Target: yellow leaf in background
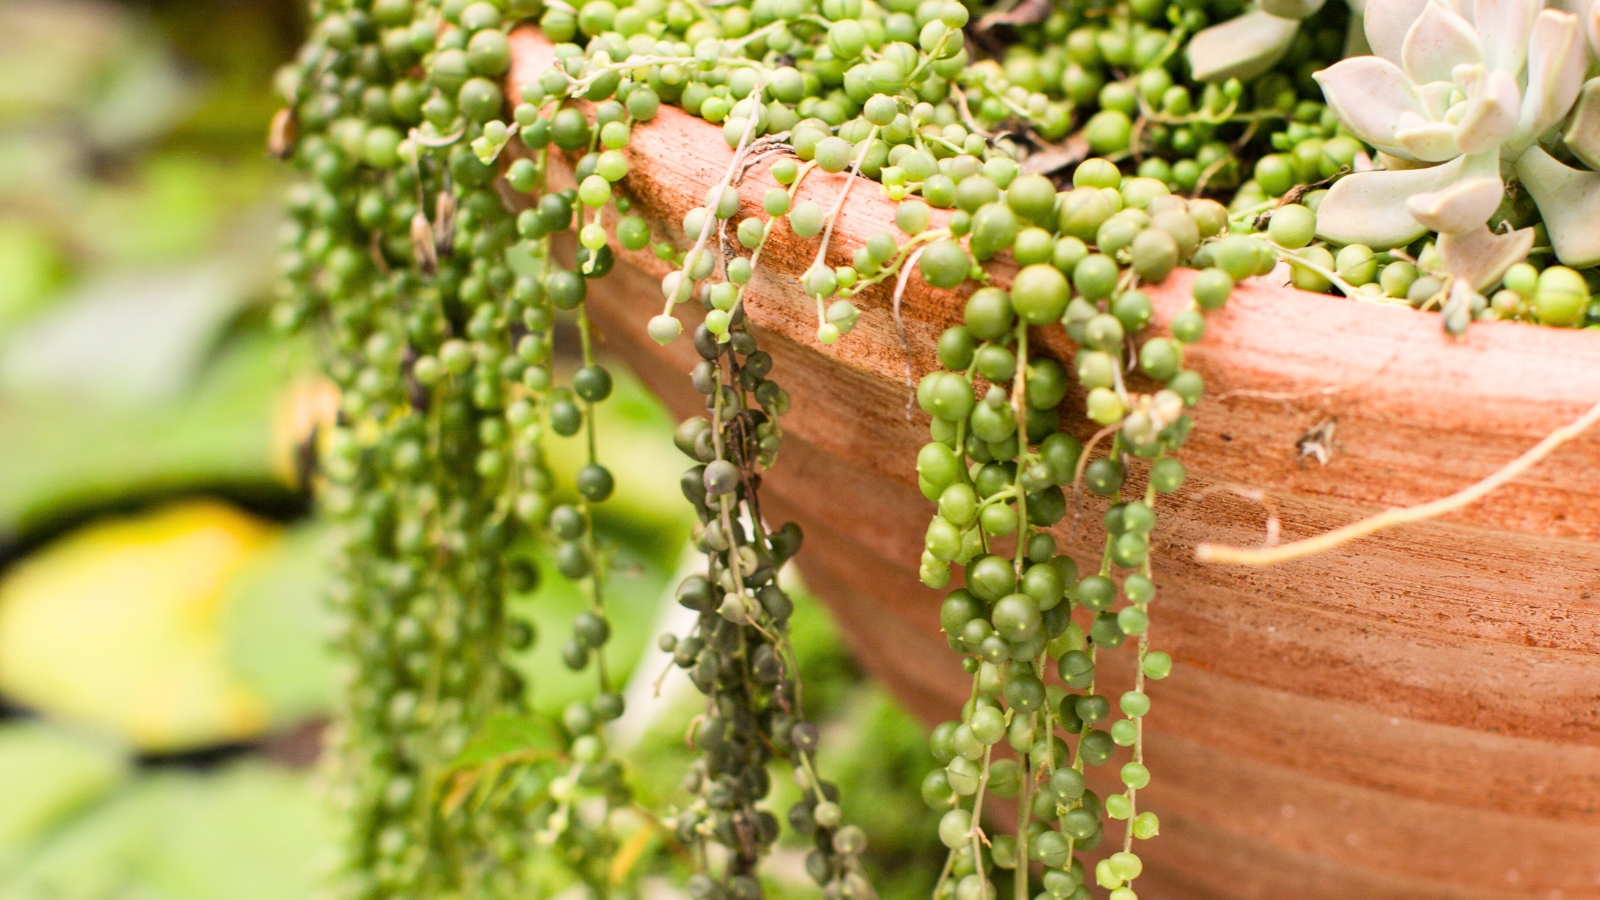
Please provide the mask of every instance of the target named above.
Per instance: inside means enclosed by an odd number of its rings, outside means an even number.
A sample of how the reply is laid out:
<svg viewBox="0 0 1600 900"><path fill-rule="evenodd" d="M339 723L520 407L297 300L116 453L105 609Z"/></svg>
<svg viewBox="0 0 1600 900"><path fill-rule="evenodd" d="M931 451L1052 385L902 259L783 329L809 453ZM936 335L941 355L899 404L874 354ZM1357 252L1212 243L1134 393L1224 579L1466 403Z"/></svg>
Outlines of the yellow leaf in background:
<svg viewBox="0 0 1600 900"><path fill-rule="evenodd" d="M221 622L221 602L229 577L279 537L276 529L219 502L187 502L138 516L89 525L19 563L0 587L0 693L41 712L109 731L146 750L175 750L258 736L268 722L265 704L234 677L229 668Z"/></svg>
<svg viewBox="0 0 1600 900"><path fill-rule="evenodd" d="M286 391L275 411L272 433L272 459L275 472L290 487L301 489L307 487L316 462L317 446L330 432L337 420L340 396L337 386L324 377L308 377L297 382Z"/></svg>
<svg viewBox="0 0 1600 900"><path fill-rule="evenodd" d="M614 887L620 886L627 880L633 869L639 861L655 836L655 827L649 823L643 823L628 838L611 861L608 871L608 883Z"/></svg>

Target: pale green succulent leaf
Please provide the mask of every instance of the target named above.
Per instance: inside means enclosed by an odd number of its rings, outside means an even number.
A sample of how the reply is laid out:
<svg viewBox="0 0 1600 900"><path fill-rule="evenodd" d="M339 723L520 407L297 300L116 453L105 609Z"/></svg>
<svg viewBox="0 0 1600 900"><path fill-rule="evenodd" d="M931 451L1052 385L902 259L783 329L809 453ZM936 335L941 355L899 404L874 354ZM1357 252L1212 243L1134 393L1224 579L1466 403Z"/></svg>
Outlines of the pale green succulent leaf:
<svg viewBox="0 0 1600 900"><path fill-rule="evenodd" d="M1489 69L1503 71L1514 75L1522 71L1527 61L1528 40L1540 7L1538 0L1476 0L1473 12L1473 20L1484 54L1484 62Z"/></svg>
<svg viewBox="0 0 1600 900"><path fill-rule="evenodd" d="M1563 139L1569 150L1592 169L1600 170L1600 78L1594 78L1585 83Z"/></svg>
<svg viewBox="0 0 1600 900"><path fill-rule="evenodd" d="M1418 115L1409 112L1403 114L1397 124L1394 137L1406 153L1417 159L1429 162L1442 162L1460 156L1463 152L1456 139L1456 127L1449 122L1429 121Z"/></svg>
<svg viewBox="0 0 1600 900"><path fill-rule="evenodd" d="M1412 218L1429 229L1441 233L1464 233L1484 226L1498 207L1504 195L1504 184L1497 175L1461 179L1440 190L1415 194L1407 199L1406 206Z"/></svg>
<svg viewBox="0 0 1600 900"><path fill-rule="evenodd" d="M1588 47L1579 32L1577 19L1568 13L1546 9L1539 13L1530 36L1527 84L1521 109L1516 143L1530 145L1566 116L1581 89L1588 60Z"/></svg>
<svg viewBox="0 0 1600 900"><path fill-rule="evenodd" d="M1369 4L1364 14L1364 28L1367 41L1376 55L1397 65L1402 62L1402 52L1409 30L1431 0L1380 0Z"/></svg>
<svg viewBox="0 0 1600 900"><path fill-rule="evenodd" d="M1476 95L1482 88L1487 78L1488 67L1481 63L1462 63L1452 69L1451 81L1454 86L1455 90L1468 97Z"/></svg>
<svg viewBox="0 0 1600 900"><path fill-rule="evenodd" d="M1432 82L1426 84L1413 86L1416 94L1423 106L1425 118L1432 120L1443 120L1451 106L1456 92L1456 86L1450 82Z"/></svg>
<svg viewBox="0 0 1600 900"><path fill-rule="evenodd" d="M1484 225L1463 233L1442 233L1436 243L1445 270L1470 284L1474 290L1482 292L1501 280L1511 266L1524 260L1534 243L1534 228L1525 228L1507 233L1492 232Z"/></svg>
<svg viewBox="0 0 1600 900"><path fill-rule="evenodd" d="M1379 170L1348 175L1336 182L1324 197L1317 212L1317 237L1339 244L1361 243L1376 249L1386 249L1407 244L1427 233L1427 228L1415 220L1407 208L1407 199L1416 194L1441 190L1459 179L1467 158L1460 157L1444 164L1425 168L1397 170Z"/></svg>
<svg viewBox="0 0 1600 900"><path fill-rule="evenodd" d="M1467 111L1456 125L1456 141L1463 153L1474 154L1497 148L1516 131L1520 101L1519 90L1514 76L1509 72L1496 69L1485 74L1477 91L1470 96Z"/></svg>
<svg viewBox="0 0 1600 900"><path fill-rule="evenodd" d="M1483 50L1475 30L1466 19L1438 3L1428 3L1408 31L1401 49L1402 67L1414 84L1451 80L1455 66L1466 64L1482 64Z"/></svg>
<svg viewBox="0 0 1600 900"><path fill-rule="evenodd" d="M1197 81L1220 82L1235 77L1247 80L1268 70L1285 55L1298 32L1300 22L1256 10L1201 31L1192 38L1187 49L1192 75Z"/></svg>
<svg viewBox="0 0 1600 900"><path fill-rule="evenodd" d="M1381 150L1398 155L1410 155L1395 137L1395 125L1406 113L1424 119L1426 110L1416 90L1400 68L1392 62L1375 55L1345 59L1314 74L1329 106L1355 137Z"/></svg>
<svg viewBox="0 0 1600 900"><path fill-rule="evenodd" d="M1515 164L1517 176L1538 207L1557 257L1565 265L1582 268L1600 263L1600 229L1594 226L1600 219L1600 173L1572 169L1556 160L1537 145L1520 155Z"/></svg>

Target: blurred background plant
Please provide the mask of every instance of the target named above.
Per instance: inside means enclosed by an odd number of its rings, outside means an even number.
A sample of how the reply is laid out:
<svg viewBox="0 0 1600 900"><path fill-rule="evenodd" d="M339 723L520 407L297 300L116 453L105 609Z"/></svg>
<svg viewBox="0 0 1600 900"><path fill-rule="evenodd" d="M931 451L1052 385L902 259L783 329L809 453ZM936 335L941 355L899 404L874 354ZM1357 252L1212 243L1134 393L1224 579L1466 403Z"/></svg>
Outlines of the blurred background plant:
<svg viewBox="0 0 1600 900"><path fill-rule="evenodd" d="M314 896L331 828L319 800L315 761L337 671L323 648L322 541L303 489L303 443L325 405L310 347L272 336L260 301L270 285L281 194L288 177L262 151L272 72L297 47L303 19L298 0L0 0L0 534L0 900L286 900ZM917 792L926 768L922 729L858 671L816 603L802 603L794 625L811 707L832 734L825 756L873 845L885 898L926 896L940 862L926 853L934 825ZM634 691L649 695L663 664L652 656L658 620L678 607L664 596L693 519L681 497L665 490L680 469L665 412L634 382L603 408L620 487L599 528L619 548L617 661L637 665ZM695 704L669 680L659 701L633 704L622 722L643 797L670 803L687 755L681 736ZM580 690L547 640L524 659L534 704L555 711ZM584 604L578 593L552 576L528 608L539 631L561 633ZM773 875L775 896L810 896L799 850ZM627 864L666 872L675 864L669 849L651 844ZM669 898L668 879L644 879L644 889ZM552 866L547 894L566 888Z"/></svg>

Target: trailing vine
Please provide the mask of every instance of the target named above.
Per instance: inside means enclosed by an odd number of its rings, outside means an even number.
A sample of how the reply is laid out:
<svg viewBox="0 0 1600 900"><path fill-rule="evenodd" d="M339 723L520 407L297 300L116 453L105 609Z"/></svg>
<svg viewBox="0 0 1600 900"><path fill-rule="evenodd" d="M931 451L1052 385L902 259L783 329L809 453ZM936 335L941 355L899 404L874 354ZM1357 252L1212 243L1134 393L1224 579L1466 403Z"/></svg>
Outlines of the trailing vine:
<svg viewBox="0 0 1600 900"><path fill-rule="evenodd" d="M678 588L678 601L701 615L690 635L663 638L707 700L690 736L701 755L685 781L695 800L673 818L681 842L693 849L701 871L688 883L691 897L761 897L757 865L779 835L778 818L758 805L770 792L769 760L787 758L803 799L788 812L791 828L816 838L805 869L831 895L869 900L876 895L859 866L866 835L858 828L843 824L837 788L820 777L814 760L820 733L804 716L801 687L786 629L794 602L777 583L777 571L800 549L801 531L792 522L768 533L759 508L760 467L770 463L776 444L773 422L788 405L787 395L768 378L772 358L757 348L735 306L722 343L707 325L697 327L693 340L702 360L692 374L697 390L706 395L708 417L687 418L676 434L677 444L700 463L684 473L683 490L701 519L696 542L707 555L707 573L687 577ZM726 851L727 864L713 876L705 844L716 843Z"/></svg>
<svg viewBox="0 0 1600 900"><path fill-rule="evenodd" d="M919 488L934 505L919 572L927 587L945 590L939 620L972 685L959 717L932 730L935 770L922 787L948 853L934 900L992 900L1008 881L1016 900L1049 897L1136 900L1141 844L1161 829L1139 794L1154 778L1143 753L1149 682L1169 675L1173 660L1151 644L1159 581L1149 554L1163 499L1185 484L1181 452L1206 385L1184 358L1239 282L1284 270L1295 287L1440 308L1453 335L1474 318L1527 318L1572 325L1600 316L1578 271L1530 265L1531 230L1493 272L1462 270L1463 238L1513 249L1509 235L1361 242L1331 240L1323 200L1339 205L1387 138L1310 98L1345 47L1346 11L1309 6L1261 58L1237 59L1217 41L1231 3L1016 3L979 18L956 0L635 0L312 0L313 35L278 84L289 105L274 122L270 148L309 176L291 195L277 322L317 330L342 405L325 443L321 505L341 526L332 602L342 617L338 644L350 668L334 750L348 830L337 887L340 897L521 896L530 855L550 848L597 897L617 886L618 812L661 822L690 866L693 900L757 900L762 862L780 836L769 765L783 760L801 793L786 822L812 842L805 869L831 899L873 900L862 829L846 824L839 790L822 776L787 626L793 603L777 574L801 549L798 525L771 526L760 508L762 474L776 462L789 400L748 322L749 285L777 229L817 244L799 285L815 304L818 342L832 345L854 330L867 292L890 299L897 325L910 278L966 295L962 318L937 340L938 367L914 387L931 432L915 461ZM679 305L697 300L704 315L688 337L701 360L687 375L706 407L675 432L705 569L680 583L676 599L699 616L689 633L659 639L704 698L687 737L697 753L679 802L659 818L640 808L603 728L626 710L608 658L610 550L594 529L596 511L615 491L594 409L613 392L588 310L590 284L614 268L619 250L668 260L660 313L643 326L659 344L683 339ZM680 224L687 248L656 237L627 194L630 140L668 103L717 126L732 154L725 172ZM507 655L536 638L506 599L537 590L536 542L587 598L559 655L569 669L592 672L594 692L536 728ZM894 201L896 226L829 260L853 188ZM534 20L554 46L551 65L507 97L511 26ZM1074 560L1051 534L1086 526L1084 491L1106 501L1099 559ZM558 498L544 439L583 436L574 497ZM1135 642L1133 690L1107 697L1100 650ZM1158 323L1149 291L1185 267L1188 307ZM1116 792L1099 797L1084 775L1128 747ZM813 171L848 175L827 205L798 195ZM744 216L739 185L760 164L777 184ZM1205 71L1250 75L1196 83L1182 51L1204 32ZM1070 434L1061 413L1081 405L1096 432ZM985 815L1014 800L1016 829L1002 834ZM576 186L557 190L551 174L569 165ZM565 234L576 242L571 268L560 262ZM559 384L563 352L578 366Z"/></svg>
<svg viewBox="0 0 1600 900"><path fill-rule="evenodd" d="M275 315L288 328L315 321L327 344L328 374L342 389L340 420L328 443L323 506L344 523L333 600L345 620L341 643L352 665L337 749L339 794L350 813L339 894L355 898L427 894L518 895L521 861L536 843L558 845L593 883L601 884L610 837L571 813L578 797L594 793L615 807L629 801L619 766L606 756L597 727L623 712L601 652L610 633L604 602L605 554L591 530L592 507L612 494L612 475L597 462L593 407L611 392L611 378L592 356L581 277L551 261L548 240L515 240L536 227L512 215L496 191L494 162L512 132L500 118L509 47L497 6L379 1L375 3L320 3L313 38L279 85L292 104L274 124L274 150L293 157L313 178L292 196L285 290ZM586 585L591 608L577 618L561 655L568 666L597 672L597 694L563 711L564 747L462 772L459 759L499 713L521 711L525 687L504 656L533 642L532 625L506 615L506 594L534 591L540 570L513 548L524 532L549 534L559 572ZM578 503L551 506L552 478L541 447L545 428L567 436L587 427L589 461L577 475ZM556 311L575 309L585 363L569 387L553 388L551 363ZM566 228L572 216L569 198L552 195L537 213L539 226ZM537 764L548 777L520 777Z"/></svg>
<svg viewBox="0 0 1600 900"><path fill-rule="evenodd" d="M1148 552L1156 498L1181 487L1184 467L1169 454L1181 447L1190 427L1186 409L1201 398L1199 377L1181 366L1182 348L1203 333L1203 312L1223 305L1234 281L1223 269L1205 268L1193 279L1193 306L1170 323L1173 336L1138 339L1150 326L1151 303L1137 285L1161 280L1227 226L1227 212L1212 200L1181 201L1152 179L1126 178L1107 161L1081 164L1057 215L1053 186L1015 179L1004 192L1008 214L1061 224L1061 235L1040 240L1037 260L1024 249L1010 291L982 287L967 300L963 324L947 330L938 343L942 371L928 375L918 388L921 405L933 417L932 438L918 455L919 484L939 509L928 530L921 577L933 588L947 585L952 563L964 568L965 586L947 595L940 622L973 677L972 697L959 720L935 729L932 750L945 769L932 774L923 790L931 805L946 807L939 835L951 852L941 888L963 898L992 896L991 865L1011 871L1017 897L1032 897L1026 862L1044 864L1043 887L1056 897L1076 896L1089 880L1076 854L1100 846L1108 817L1126 822L1120 850L1098 863L1092 875L1102 887L1126 892L1143 869L1133 842L1158 833L1158 816L1138 809L1137 794L1152 777L1143 759L1142 720L1151 708L1143 683L1167 676L1172 661L1149 645L1150 605L1157 595ZM1110 501L1103 552L1092 573L1080 578L1077 561L1059 553L1047 529L1068 515L1065 487L1079 484ZM1090 418L1103 427L1088 447L1060 429L1056 410L1072 385L1064 366L1030 349L1036 330L1064 319L1069 336L1080 345L1075 371ZM1096 692L1097 651L1131 639L1138 641L1135 688L1116 700L1123 718L1114 721L1111 699ZM1115 745L1134 748L1119 774L1125 791L1102 799L1084 785L1084 770L1110 761ZM984 832L980 815L988 798L1017 800L1018 833L991 837ZM1124 488L1134 466L1144 469L1145 491L1129 500ZM1163 387L1148 393L1130 388L1126 375L1136 371ZM1007 740L1017 758L996 759L995 744ZM1110 452L1095 458L1093 447L1108 436ZM1115 192L1126 212L1114 212L1109 192ZM1091 617L1074 622L1077 607ZM1044 683L1054 673L1062 686Z"/></svg>

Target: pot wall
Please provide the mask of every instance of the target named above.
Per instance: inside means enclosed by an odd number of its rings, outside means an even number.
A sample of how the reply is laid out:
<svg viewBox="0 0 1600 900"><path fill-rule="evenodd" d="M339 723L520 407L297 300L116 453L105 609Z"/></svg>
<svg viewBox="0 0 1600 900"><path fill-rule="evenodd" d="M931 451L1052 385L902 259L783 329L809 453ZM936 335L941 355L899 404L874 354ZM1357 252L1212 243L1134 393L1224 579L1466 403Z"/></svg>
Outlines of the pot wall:
<svg viewBox="0 0 1600 900"><path fill-rule="evenodd" d="M1187 359L1210 385L1184 458L1191 484L1159 506L1152 640L1179 662L1171 678L1153 685L1146 750L1155 780L1140 798L1163 818L1162 836L1139 847L1148 864L1139 891L1146 898L1600 898L1600 435L1572 441L1524 478L1449 519L1394 530L1317 557L1261 571L1200 565L1192 557L1196 542L1261 543L1269 502L1288 540L1327 530L1388 506L1430 501L1484 477L1600 398L1600 334L1481 322L1460 342L1442 336L1437 316L1254 285L1238 291ZM927 436L925 415L908 407L907 360L884 289L863 294L858 329L831 348L815 344L816 308L795 286L816 248L780 226L746 297L753 330L793 399L783 448L762 497L775 518L796 518L807 530L802 572L835 613L861 662L931 724L955 714L969 686L937 627L940 595L915 577L931 505L915 488L914 455ZM677 222L726 171L732 155L714 128L666 107L652 124L634 128L628 188L657 238L685 244ZM659 259L618 251L623 264L590 290L589 308L609 343L680 416L702 407L684 375L697 358L686 339L660 349L644 335L644 323L661 308ZM902 305L912 378L931 370L937 334L958 320L962 299L913 280ZM842 265L871 232L892 227L892 208L871 182L858 182L827 261ZM1054 528L1059 544L1083 562L1098 558L1105 501L1084 495L1079 528ZM1328 465L1297 462L1295 443L1307 429L1331 417L1338 441ZM535 31L516 32L513 83L538 76L549 50ZM1183 307L1188 278L1181 272L1152 292L1160 321ZM809 176L799 195L830 208L846 176ZM742 182L743 215L756 214L770 179L763 161ZM1114 652L1101 671L1131 683L1132 654ZM1064 426L1085 439L1095 430L1078 409L1064 410ZM1074 349L1055 328L1043 344L1064 361ZM690 303L677 309L689 327L698 319ZM1115 767L1100 770L1107 790Z"/></svg>

